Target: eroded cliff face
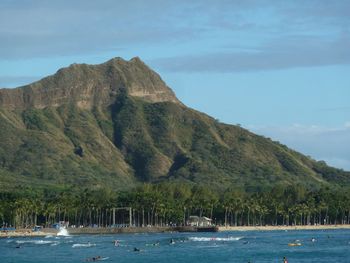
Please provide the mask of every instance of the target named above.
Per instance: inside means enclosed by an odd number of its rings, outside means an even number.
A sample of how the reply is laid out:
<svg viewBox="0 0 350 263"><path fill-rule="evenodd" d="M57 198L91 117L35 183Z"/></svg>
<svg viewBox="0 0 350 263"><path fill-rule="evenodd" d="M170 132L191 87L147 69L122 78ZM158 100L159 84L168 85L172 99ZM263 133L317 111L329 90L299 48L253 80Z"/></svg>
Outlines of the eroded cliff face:
<svg viewBox="0 0 350 263"><path fill-rule="evenodd" d="M151 103L168 101L176 103L180 103L173 92L164 82L159 75L146 66L140 59L136 57L128 61L119 58L115 58L98 65L74 64L66 68L60 69L53 75L31 84L14 89L0 89L0 107L19 110L33 107L38 109L42 109L48 107L57 107L67 103L74 103L79 107L83 109L91 109L92 107L102 105L107 106L111 104L115 101L116 96L122 92L126 92L128 95L141 98L146 101Z"/></svg>

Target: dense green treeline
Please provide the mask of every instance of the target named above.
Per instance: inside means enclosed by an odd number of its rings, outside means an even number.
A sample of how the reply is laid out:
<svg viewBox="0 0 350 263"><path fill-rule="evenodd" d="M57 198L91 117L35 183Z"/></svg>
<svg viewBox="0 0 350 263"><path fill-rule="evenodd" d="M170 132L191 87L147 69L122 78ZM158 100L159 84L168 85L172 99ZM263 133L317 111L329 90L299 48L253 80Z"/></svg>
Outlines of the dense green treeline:
<svg viewBox="0 0 350 263"><path fill-rule="evenodd" d="M349 189L336 189L324 188L316 190L307 190L302 185L281 186L277 185L269 191L257 193L248 193L235 189L228 189L220 194L202 186L192 186L188 184L172 183L162 183L160 184L145 184L127 192L118 192L106 189L93 190L72 188L61 190L21 190L17 192L0 192L0 221L3 225L28 228L37 225L47 226L60 221L69 221L70 225L81 226L99 226L124 225L142 226L153 225L158 226L174 224L179 225L185 225L190 215L205 216L213 219L214 224L235 226L250 225L296 225L319 224L349 224L350 216L350 200Z"/></svg>

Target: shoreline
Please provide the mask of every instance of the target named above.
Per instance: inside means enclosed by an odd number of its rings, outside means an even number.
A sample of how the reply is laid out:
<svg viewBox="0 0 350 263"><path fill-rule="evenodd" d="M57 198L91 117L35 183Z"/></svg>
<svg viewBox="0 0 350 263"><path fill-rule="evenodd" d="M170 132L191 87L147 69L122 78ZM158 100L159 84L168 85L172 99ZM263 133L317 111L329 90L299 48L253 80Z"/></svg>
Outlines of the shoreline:
<svg viewBox="0 0 350 263"><path fill-rule="evenodd" d="M228 231L280 231L301 230L327 230L346 229L350 229L350 224L346 224L342 225L307 225L285 226L226 226L228 227L223 226L219 226L218 229L219 232Z"/></svg>
<svg viewBox="0 0 350 263"><path fill-rule="evenodd" d="M178 227L133 227L129 228L83 228L79 229L73 228L68 228L68 233L71 235L101 234L124 234L147 233L155 233L178 232L215 232L213 231L204 231L194 230L193 228L185 227L184 228ZM238 231L242 232L247 231L281 231L304 230L329 230L346 229L350 229L350 224L346 224L342 225L315 225L281 226L219 226L215 227L216 231L220 232L231 231L231 232ZM27 229L19 229L14 231L0 232L0 238L23 237L44 237L50 235L57 236L58 230L48 228L41 231L34 231Z"/></svg>
<svg viewBox="0 0 350 263"><path fill-rule="evenodd" d="M50 235L56 236L57 234L57 232L53 231L36 231L36 232L29 230L23 230L22 229L18 230L5 232L0 232L0 238L20 237L44 237Z"/></svg>
<svg viewBox="0 0 350 263"><path fill-rule="evenodd" d="M209 232L213 232L217 231L217 227L208 227L208 228L185 226L186 227L171 227L167 226L159 227L153 226L155 227L136 227L114 228L105 227L93 228L89 227L81 228L68 228L67 230L69 235L102 235L127 234L150 233L155 233L178 232L200 232L202 229ZM44 237L49 235L56 236L60 230L51 228L45 228L40 231L33 231L30 229L17 229L13 231L0 231L0 238L19 237Z"/></svg>

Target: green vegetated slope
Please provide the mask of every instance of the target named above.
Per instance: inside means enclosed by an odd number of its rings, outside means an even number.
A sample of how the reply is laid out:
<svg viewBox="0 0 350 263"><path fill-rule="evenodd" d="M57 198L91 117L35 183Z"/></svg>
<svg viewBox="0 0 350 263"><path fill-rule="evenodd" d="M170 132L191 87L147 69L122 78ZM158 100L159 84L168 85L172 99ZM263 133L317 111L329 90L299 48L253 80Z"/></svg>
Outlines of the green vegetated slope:
<svg viewBox="0 0 350 263"><path fill-rule="evenodd" d="M21 186L42 187L56 187L72 185L80 187L124 189L131 188L141 182L179 181L208 186L217 190L229 188L243 188L248 191L266 190L276 184L301 184L312 188L324 185L349 185L350 173L330 167L323 162L317 162L278 143L257 135L237 126L223 124L208 116L183 105L154 71L150 70L139 58L128 61L113 59L101 65L74 65L60 70L54 75L30 85L11 90L0 90L0 187L4 189L13 189Z"/></svg>

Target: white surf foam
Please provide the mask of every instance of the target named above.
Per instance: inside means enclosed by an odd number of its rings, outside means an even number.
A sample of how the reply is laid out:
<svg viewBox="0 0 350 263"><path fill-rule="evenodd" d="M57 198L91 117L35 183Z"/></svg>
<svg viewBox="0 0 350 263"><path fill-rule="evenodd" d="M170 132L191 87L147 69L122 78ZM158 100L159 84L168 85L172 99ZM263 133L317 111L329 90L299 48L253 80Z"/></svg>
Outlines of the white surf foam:
<svg viewBox="0 0 350 263"><path fill-rule="evenodd" d="M189 239L190 241L201 242L219 241L227 242L230 241L237 241L243 238L244 237L226 237L228 238L222 237L189 237Z"/></svg>
<svg viewBox="0 0 350 263"><path fill-rule="evenodd" d="M28 243L37 245L41 245L52 244L58 243L57 241L41 240L17 240L16 243L19 244L23 244Z"/></svg>
<svg viewBox="0 0 350 263"><path fill-rule="evenodd" d="M73 244L72 247L73 248L83 248L96 246L96 244L88 243L75 243L77 244Z"/></svg>
<svg viewBox="0 0 350 263"><path fill-rule="evenodd" d="M69 236L68 230L65 228L61 227L58 233L57 232L57 236Z"/></svg>

